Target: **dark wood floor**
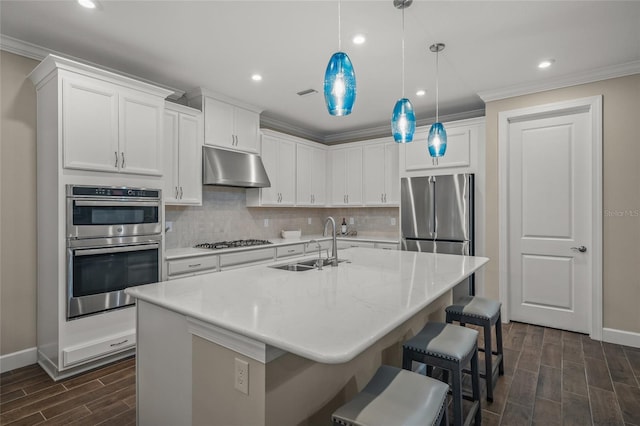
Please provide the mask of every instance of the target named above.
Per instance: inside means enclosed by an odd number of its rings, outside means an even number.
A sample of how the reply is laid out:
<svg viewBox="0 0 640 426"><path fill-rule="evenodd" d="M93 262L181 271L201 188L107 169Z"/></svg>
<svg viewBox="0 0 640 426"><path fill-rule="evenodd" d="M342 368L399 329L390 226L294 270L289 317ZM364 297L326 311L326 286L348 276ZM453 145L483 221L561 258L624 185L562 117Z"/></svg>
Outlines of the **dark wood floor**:
<svg viewBox="0 0 640 426"><path fill-rule="evenodd" d="M135 383L135 358L130 358L70 379L55 382L37 365L28 366L2 374L0 381L0 425L112 425L116 426L135 425L136 420Z"/></svg>
<svg viewBox="0 0 640 426"><path fill-rule="evenodd" d="M519 323L511 323L503 326L505 358L505 375L500 378L494 392L494 402L490 404L483 401L483 425L615 425L640 426L640 349L596 342L583 335ZM90 425L124 425L135 424L135 360L131 358L76 377L54 383L38 365L30 366L2 374L0 382L0 425L48 425L67 424Z"/></svg>

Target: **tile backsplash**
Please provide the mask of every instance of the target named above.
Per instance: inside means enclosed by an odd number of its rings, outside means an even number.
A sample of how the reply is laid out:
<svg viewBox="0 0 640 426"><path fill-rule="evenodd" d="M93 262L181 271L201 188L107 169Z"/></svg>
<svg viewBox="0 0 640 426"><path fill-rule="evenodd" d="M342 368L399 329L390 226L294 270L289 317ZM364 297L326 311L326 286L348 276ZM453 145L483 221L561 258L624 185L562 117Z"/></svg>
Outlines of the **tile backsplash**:
<svg viewBox="0 0 640 426"><path fill-rule="evenodd" d="M339 229L343 217L347 219L348 231L357 231L359 235L384 238L399 238L399 207L351 208L326 208L246 207L246 190L241 188L203 186L203 206L166 206L165 221L172 221L172 231L166 233L165 245L167 249L175 248L190 247L198 243L251 238L264 239L279 238L281 230L301 230L303 235L321 234L326 217L333 216ZM350 218L354 219L354 224L349 226Z"/></svg>

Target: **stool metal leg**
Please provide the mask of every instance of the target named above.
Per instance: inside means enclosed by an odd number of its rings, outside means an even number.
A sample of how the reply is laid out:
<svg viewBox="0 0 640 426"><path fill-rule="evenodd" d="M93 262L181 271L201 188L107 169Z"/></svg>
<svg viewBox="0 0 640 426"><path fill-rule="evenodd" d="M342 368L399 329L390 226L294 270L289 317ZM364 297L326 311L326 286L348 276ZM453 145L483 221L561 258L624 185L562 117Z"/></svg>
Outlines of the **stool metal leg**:
<svg viewBox="0 0 640 426"><path fill-rule="evenodd" d="M460 426L464 424L463 404L462 383L462 369L453 367L451 372L453 377L452 382L453 411L454 423L455 426Z"/></svg>
<svg viewBox="0 0 640 426"><path fill-rule="evenodd" d="M472 393L475 404L476 400L478 405L475 415L475 425L481 425L481 417L480 388L478 368L478 352L477 347L471 360L472 388Z"/></svg>
<svg viewBox="0 0 640 426"><path fill-rule="evenodd" d="M501 314L499 314L497 320L495 327L496 327L496 339L497 351L500 357L499 366L499 375L504 375L504 359L503 350L502 333L501 318Z"/></svg>
<svg viewBox="0 0 640 426"><path fill-rule="evenodd" d="M492 335L491 325L489 321L483 326L484 332L484 343L485 365L485 378L487 393L487 400L493 403L493 380L492 357Z"/></svg>

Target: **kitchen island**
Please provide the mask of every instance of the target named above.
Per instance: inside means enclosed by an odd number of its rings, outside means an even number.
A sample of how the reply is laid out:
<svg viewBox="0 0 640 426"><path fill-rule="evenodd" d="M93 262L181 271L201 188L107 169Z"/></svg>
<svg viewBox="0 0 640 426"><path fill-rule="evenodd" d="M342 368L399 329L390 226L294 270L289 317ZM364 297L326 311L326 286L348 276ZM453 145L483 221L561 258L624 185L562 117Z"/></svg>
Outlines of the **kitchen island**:
<svg viewBox="0 0 640 426"><path fill-rule="evenodd" d="M332 411L351 397L363 387L380 364L401 365L401 343L413 335L429 320L442 320L444 307L450 302L450 289L486 263L487 258L359 248L340 250L340 266L296 272L277 269L262 265L224 272L197 276L128 289L127 293L137 298L138 344L138 424L326 424Z"/></svg>

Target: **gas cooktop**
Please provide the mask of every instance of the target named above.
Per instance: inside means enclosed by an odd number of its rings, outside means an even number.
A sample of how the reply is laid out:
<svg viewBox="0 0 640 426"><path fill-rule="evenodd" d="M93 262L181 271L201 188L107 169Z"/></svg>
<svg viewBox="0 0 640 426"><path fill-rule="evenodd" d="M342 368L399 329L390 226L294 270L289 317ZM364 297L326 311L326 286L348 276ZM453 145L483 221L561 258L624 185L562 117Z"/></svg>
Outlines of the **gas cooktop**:
<svg viewBox="0 0 640 426"><path fill-rule="evenodd" d="M222 241L221 242L205 243L196 244L193 248L218 249L234 248L243 247L254 246L272 244L269 240L251 239L246 239L244 240Z"/></svg>

